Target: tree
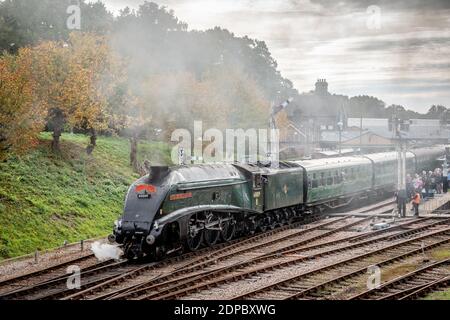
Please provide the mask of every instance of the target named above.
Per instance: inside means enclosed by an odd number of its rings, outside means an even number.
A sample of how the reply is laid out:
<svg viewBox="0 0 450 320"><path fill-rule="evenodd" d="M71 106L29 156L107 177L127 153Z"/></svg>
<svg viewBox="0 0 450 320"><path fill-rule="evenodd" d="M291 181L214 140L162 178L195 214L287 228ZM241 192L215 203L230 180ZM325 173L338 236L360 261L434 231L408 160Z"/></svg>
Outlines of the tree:
<svg viewBox="0 0 450 320"><path fill-rule="evenodd" d="M42 41L68 41L71 31L67 27L67 20L69 16L66 9L75 2L70 0L6 0L0 2L0 53L4 50L9 50L30 45L36 45ZM82 14L81 27L81 31L86 32L93 32L100 35L104 35L111 29L113 21L113 15L107 11L105 5L98 1L94 3L88 3L84 0L79 1Z"/></svg>
<svg viewBox="0 0 450 320"><path fill-rule="evenodd" d="M389 116L386 112L385 107L385 103L377 98L370 96L364 95L362 96L358 96L350 98L347 108L347 112L350 117L360 117L362 114L364 117L375 118L385 118Z"/></svg>
<svg viewBox="0 0 450 320"><path fill-rule="evenodd" d="M142 166L138 161L138 148L139 140L144 131L145 125L151 121L152 117L152 113L145 110L143 100L135 96L130 88L125 78L121 83L116 86L114 93L110 96L109 105L109 112L110 116L109 123L109 127L116 132L124 132L130 137L130 165L136 173L143 174Z"/></svg>
<svg viewBox="0 0 450 320"><path fill-rule="evenodd" d="M73 127L78 125L91 132L91 143L87 150L89 154L96 145L97 131L107 127L108 119L107 107L108 99L114 89L115 84L121 76L117 72L119 65L118 59L110 54L106 38L88 34L72 33L69 42L44 42L33 48L33 75L37 85L37 97L41 105L48 110L49 125L53 133L52 149L58 152L60 137L65 123Z"/></svg>
<svg viewBox="0 0 450 320"><path fill-rule="evenodd" d="M399 118L403 119L407 119L406 116L407 116L406 111L406 109L402 106L393 104L386 108L386 113L388 117L392 117L394 114L398 116Z"/></svg>
<svg viewBox="0 0 450 320"><path fill-rule="evenodd" d="M31 49L20 49L16 56L8 54L0 57L0 157L4 158L7 152L12 152L21 153L26 151L34 144L37 135L42 128L44 121L45 110L35 103L34 94L35 84L31 75L32 58Z"/></svg>
<svg viewBox="0 0 450 320"><path fill-rule="evenodd" d="M432 105L429 109L426 115L427 118L430 119L440 119L447 110L448 109L444 106L440 105Z"/></svg>
<svg viewBox="0 0 450 320"><path fill-rule="evenodd" d="M113 111L109 107L110 97L126 78L123 62L119 57L113 54L108 44L108 38L87 33L83 34L73 32L70 36L70 43L69 48L71 49L69 62L71 67L70 70L70 78L73 83L72 89L68 94L75 105L73 112L73 116L69 122L73 126L80 125L88 131L90 135L90 144L87 149L88 153L91 153L96 145L97 135L98 131L106 129L110 120L113 115Z"/></svg>

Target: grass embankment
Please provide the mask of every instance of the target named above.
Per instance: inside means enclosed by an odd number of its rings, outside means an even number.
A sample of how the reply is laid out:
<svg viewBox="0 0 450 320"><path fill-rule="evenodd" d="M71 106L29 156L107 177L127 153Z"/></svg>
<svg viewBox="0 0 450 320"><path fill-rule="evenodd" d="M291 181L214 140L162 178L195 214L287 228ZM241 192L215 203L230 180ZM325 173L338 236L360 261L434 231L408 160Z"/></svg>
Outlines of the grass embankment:
<svg viewBox="0 0 450 320"><path fill-rule="evenodd" d="M130 148L128 140L120 138L99 137L97 145L92 155L88 156L85 151L89 139L83 135L63 134L60 154L53 154L50 150L51 134L43 133L40 137L40 145L28 155L20 157L12 156L5 162L0 163L0 260L32 252L37 249L42 250L59 246L66 240L70 242L108 234L112 229L113 223L122 211L124 197L129 186L138 176L133 173L129 165L129 152ZM170 158L170 147L166 144L154 142L140 143L139 159L147 158L151 161L168 163Z"/></svg>

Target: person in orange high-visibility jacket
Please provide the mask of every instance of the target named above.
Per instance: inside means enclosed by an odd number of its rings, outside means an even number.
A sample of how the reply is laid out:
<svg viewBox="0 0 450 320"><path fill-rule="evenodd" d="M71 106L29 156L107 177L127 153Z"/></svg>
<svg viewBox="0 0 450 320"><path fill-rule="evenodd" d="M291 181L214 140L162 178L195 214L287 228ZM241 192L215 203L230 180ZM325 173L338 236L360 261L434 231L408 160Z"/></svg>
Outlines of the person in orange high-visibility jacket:
<svg viewBox="0 0 450 320"><path fill-rule="evenodd" d="M419 206L421 201L421 197L420 193L416 191L412 199L412 202L414 210L414 216L418 217L419 215Z"/></svg>

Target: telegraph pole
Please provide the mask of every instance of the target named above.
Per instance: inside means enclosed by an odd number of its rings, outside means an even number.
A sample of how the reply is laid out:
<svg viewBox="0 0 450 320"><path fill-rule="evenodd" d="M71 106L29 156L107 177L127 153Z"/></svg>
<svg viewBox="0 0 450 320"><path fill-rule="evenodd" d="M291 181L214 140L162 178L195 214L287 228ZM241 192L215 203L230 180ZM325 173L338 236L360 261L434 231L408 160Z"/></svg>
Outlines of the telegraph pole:
<svg viewBox="0 0 450 320"><path fill-rule="evenodd" d="M395 135L396 142L397 156L397 196L398 206L399 210L403 210L402 216L405 216L404 207L402 204L407 201L406 180L406 151L407 147L406 140L402 138L401 130L401 126L404 121L400 119L398 111L400 110L395 109L392 119L392 129Z"/></svg>
<svg viewBox="0 0 450 320"><path fill-rule="evenodd" d="M359 141L360 147L359 154L362 155L362 143L363 127L363 116L362 111L361 109L360 120L360 137Z"/></svg>
<svg viewBox="0 0 450 320"><path fill-rule="evenodd" d="M342 133L344 126L343 112L343 108L341 105L341 108L339 112L339 120L337 124L339 132L339 156L341 156L342 150Z"/></svg>
<svg viewBox="0 0 450 320"><path fill-rule="evenodd" d="M401 131L401 127L402 121L396 112L394 116L393 123L393 127L397 143L397 160L398 164L397 168L398 180L398 191L406 189L405 179L406 175L406 144L402 138Z"/></svg>

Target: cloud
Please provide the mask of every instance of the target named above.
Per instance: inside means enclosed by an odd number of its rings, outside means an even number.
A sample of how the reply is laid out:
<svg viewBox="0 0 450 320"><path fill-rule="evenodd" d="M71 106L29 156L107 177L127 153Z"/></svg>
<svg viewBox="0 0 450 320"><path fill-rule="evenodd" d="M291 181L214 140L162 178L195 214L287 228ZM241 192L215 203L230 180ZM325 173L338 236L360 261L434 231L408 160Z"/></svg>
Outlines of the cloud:
<svg viewBox="0 0 450 320"><path fill-rule="evenodd" d="M372 5L376 5L382 8L400 10L433 10L450 9L450 2L447 0L398 0L393 1L391 0L348 0L344 1L326 0L311 0L312 3L318 4L325 8L338 8L343 9L366 8Z"/></svg>
<svg viewBox="0 0 450 320"><path fill-rule="evenodd" d="M403 104L407 107L419 110L427 109L432 104L441 103L450 107L450 90L448 90L448 80L450 73L450 0L401 0L397 1L387 0L236 0L162 0L157 2L174 10L177 17L188 23L191 29L208 29L218 25L231 31L240 36L246 35L266 41L281 70L282 74L291 80L300 92L311 90L317 78L327 78L332 92L354 95L361 94L371 94L376 95L387 103ZM370 16L366 9L372 4L380 7L380 29L367 29L367 22ZM126 5L136 8L143 0L104 0L109 8L120 8Z"/></svg>

